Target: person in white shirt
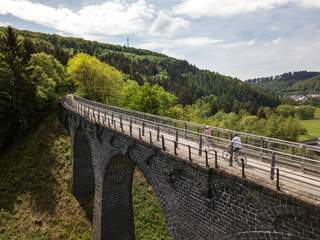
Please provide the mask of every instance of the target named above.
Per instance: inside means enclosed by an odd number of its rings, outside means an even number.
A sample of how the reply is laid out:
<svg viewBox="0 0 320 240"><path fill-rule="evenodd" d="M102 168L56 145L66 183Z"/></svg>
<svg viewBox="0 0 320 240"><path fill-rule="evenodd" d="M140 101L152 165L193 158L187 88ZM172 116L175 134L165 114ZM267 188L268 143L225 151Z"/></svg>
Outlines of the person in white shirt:
<svg viewBox="0 0 320 240"><path fill-rule="evenodd" d="M236 133L232 140L233 151L237 156L239 152L242 148L242 145L240 136L237 134Z"/></svg>

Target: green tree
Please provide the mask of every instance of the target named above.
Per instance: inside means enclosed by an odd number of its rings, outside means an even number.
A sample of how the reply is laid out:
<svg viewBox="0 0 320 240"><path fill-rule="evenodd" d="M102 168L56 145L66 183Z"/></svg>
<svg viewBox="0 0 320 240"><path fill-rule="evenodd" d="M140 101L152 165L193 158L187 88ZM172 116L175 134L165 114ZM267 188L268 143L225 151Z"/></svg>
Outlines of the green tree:
<svg viewBox="0 0 320 240"><path fill-rule="evenodd" d="M13 104L11 92L11 88L10 83L14 82L12 73L4 58L3 54L0 53L0 150L6 142L7 142L11 135L14 130L14 121L12 121L14 118Z"/></svg>
<svg viewBox="0 0 320 240"><path fill-rule="evenodd" d="M161 115L165 115L168 110L176 104L176 97L172 94L168 92L163 88L158 85L151 85L148 83L143 84L145 85L139 86L135 81L127 81L123 89L121 94L121 98L122 106L130 108L136 110L149 113Z"/></svg>
<svg viewBox="0 0 320 240"><path fill-rule="evenodd" d="M138 84L138 83L134 81L128 80L125 84L121 92L120 100L121 98L121 105L130 109L135 110L140 110L140 102L141 88Z"/></svg>
<svg viewBox="0 0 320 240"><path fill-rule="evenodd" d="M117 97L120 93L123 86L123 75L121 72L107 64L101 62L96 58L90 56L86 54L80 53L75 56L69 60L67 68L67 72L69 79L79 87L81 94L88 98L92 100L97 101L108 103L118 103Z"/></svg>
<svg viewBox="0 0 320 240"><path fill-rule="evenodd" d="M56 94L61 88L65 84L64 76L65 78L64 68L59 61L52 56L45 53L37 53L32 55L30 60L28 63L26 70L29 76L29 79L36 87L37 100L41 107L43 107L45 103L55 98Z"/></svg>
<svg viewBox="0 0 320 240"><path fill-rule="evenodd" d="M28 63L30 59L32 54L36 52L34 44L31 39L27 37L23 41L23 45L22 60L24 64L27 64Z"/></svg>
<svg viewBox="0 0 320 240"><path fill-rule="evenodd" d="M299 117L301 119L307 120L309 119L313 119L316 108L312 106L308 105L304 105L306 106L301 106L297 107L296 112L297 117Z"/></svg>
<svg viewBox="0 0 320 240"><path fill-rule="evenodd" d="M9 112L6 113L7 117L6 121L10 121L13 127L9 127L12 136L19 132L19 134L28 127L29 123L33 118L34 111L35 89L33 85L26 78L24 73L25 67L23 63L23 47L15 31L9 26L0 36L0 40L1 64L4 72L7 78L2 80L3 91L2 95L10 102L7 103L10 108Z"/></svg>
<svg viewBox="0 0 320 240"><path fill-rule="evenodd" d="M314 119L320 119L320 108L317 108L314 113Z"/></svg>
<svg viewBox="0 0 320 240"><path fill-rule="evenodd" d="M281 105L276 108L276 113L284 117L294 117L295 115L295 107L291 105Z"/></svg>

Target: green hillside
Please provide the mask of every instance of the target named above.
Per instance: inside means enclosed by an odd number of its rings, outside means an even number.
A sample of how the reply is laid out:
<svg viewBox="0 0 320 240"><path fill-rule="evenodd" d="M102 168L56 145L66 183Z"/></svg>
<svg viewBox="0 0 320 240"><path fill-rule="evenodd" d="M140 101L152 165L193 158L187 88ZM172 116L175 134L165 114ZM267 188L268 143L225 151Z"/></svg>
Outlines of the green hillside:
<svg viewBox="0 0 320 240"><path fill-rule="evenodd" d="M0 240L19 240L70 239L78 240L91 239L91 227L85 211L71 193L71 156L70 143L67 133L57 119L58 114L54 111L35 130L30 133L22 144L13 146L0 157ZM146 182L141 173L135 172L133 191L134 199L135 221L137 233L137 239L145 240L156 239L168 239L164 218L157 199L154 195L152 189Z"/></svg>
<svg viewBox="0 0 320 240"><path fill-rule="evenodd" d="M247 80L248 82L253 84L259 87L270 91L278 95L284 96L297 95L302 95L319 94L320 90L320 72L312 72L302 71L300 72L287 73L273 77L259 78Z"/></svg>
<svg viewBox="0 0 320 240"><path fill-rule="evenodd" d="M153 84L157 84L163 87L177 96L180 104L192 104L198 99L207 96L217 96L219 100L214 103L213 109L223 109L227 112L231 112L235 106L240 109L246 109L252 113L256 113L261 106L266 106L273 107L279 104L279 100L270 93L256 88L256 87L231 77L225 76L216 72L201 70L185 61L172 58L165 55L142 49L129 48L122 46L107 44L84 40L80 38L64 37L56 35L17 30L18 35L24 39L28 39L26 46L29 52L44 52L52 55L60 61L63 65L67 64L69 58L79 52L83 52L96 57L120 70L126 74L127 79L135 80L140 84L147 82ZM0 31L4 31L4 28L0 28Z"/></svg>

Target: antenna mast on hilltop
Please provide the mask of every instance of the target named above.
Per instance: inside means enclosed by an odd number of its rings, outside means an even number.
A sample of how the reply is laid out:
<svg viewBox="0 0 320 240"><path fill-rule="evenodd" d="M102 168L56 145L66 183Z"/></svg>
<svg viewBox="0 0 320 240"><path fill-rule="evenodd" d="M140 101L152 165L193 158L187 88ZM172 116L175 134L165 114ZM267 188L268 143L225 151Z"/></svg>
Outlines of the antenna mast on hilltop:
<svg viewBox="0 0 320 240"><path fill-rule="evenodd" d="M129 37L127 37L127 46L129 49Z"/></svg>

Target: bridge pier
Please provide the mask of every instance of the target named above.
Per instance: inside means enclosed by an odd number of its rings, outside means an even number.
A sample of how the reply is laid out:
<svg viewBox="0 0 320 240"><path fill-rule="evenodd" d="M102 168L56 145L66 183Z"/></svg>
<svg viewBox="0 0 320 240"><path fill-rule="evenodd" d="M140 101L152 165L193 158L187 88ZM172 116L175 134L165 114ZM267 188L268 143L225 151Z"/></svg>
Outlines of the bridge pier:
<svg viewBox="0 0 320 240"><path fill-rule="evenodd" d="M92 158L91 153L91 149L88 138L84 129L80 127L76 129L73 146L73 156L72 189L73 193L76 197L81 198L86 198L93 195L94 191L94 175Z"/></svg>
<svg viewBox="0 0 320 240"><path fill-rule="evenodd" d="M110 159L105 170L102 186L97 189L95 200L95 214L100 218L96 218L94 224L94 239L99 240L134 240L135 238L134 223L132 197L132 184L133 174L135 166L134 163L125 157L119 156L115 156Z"/></svg>

